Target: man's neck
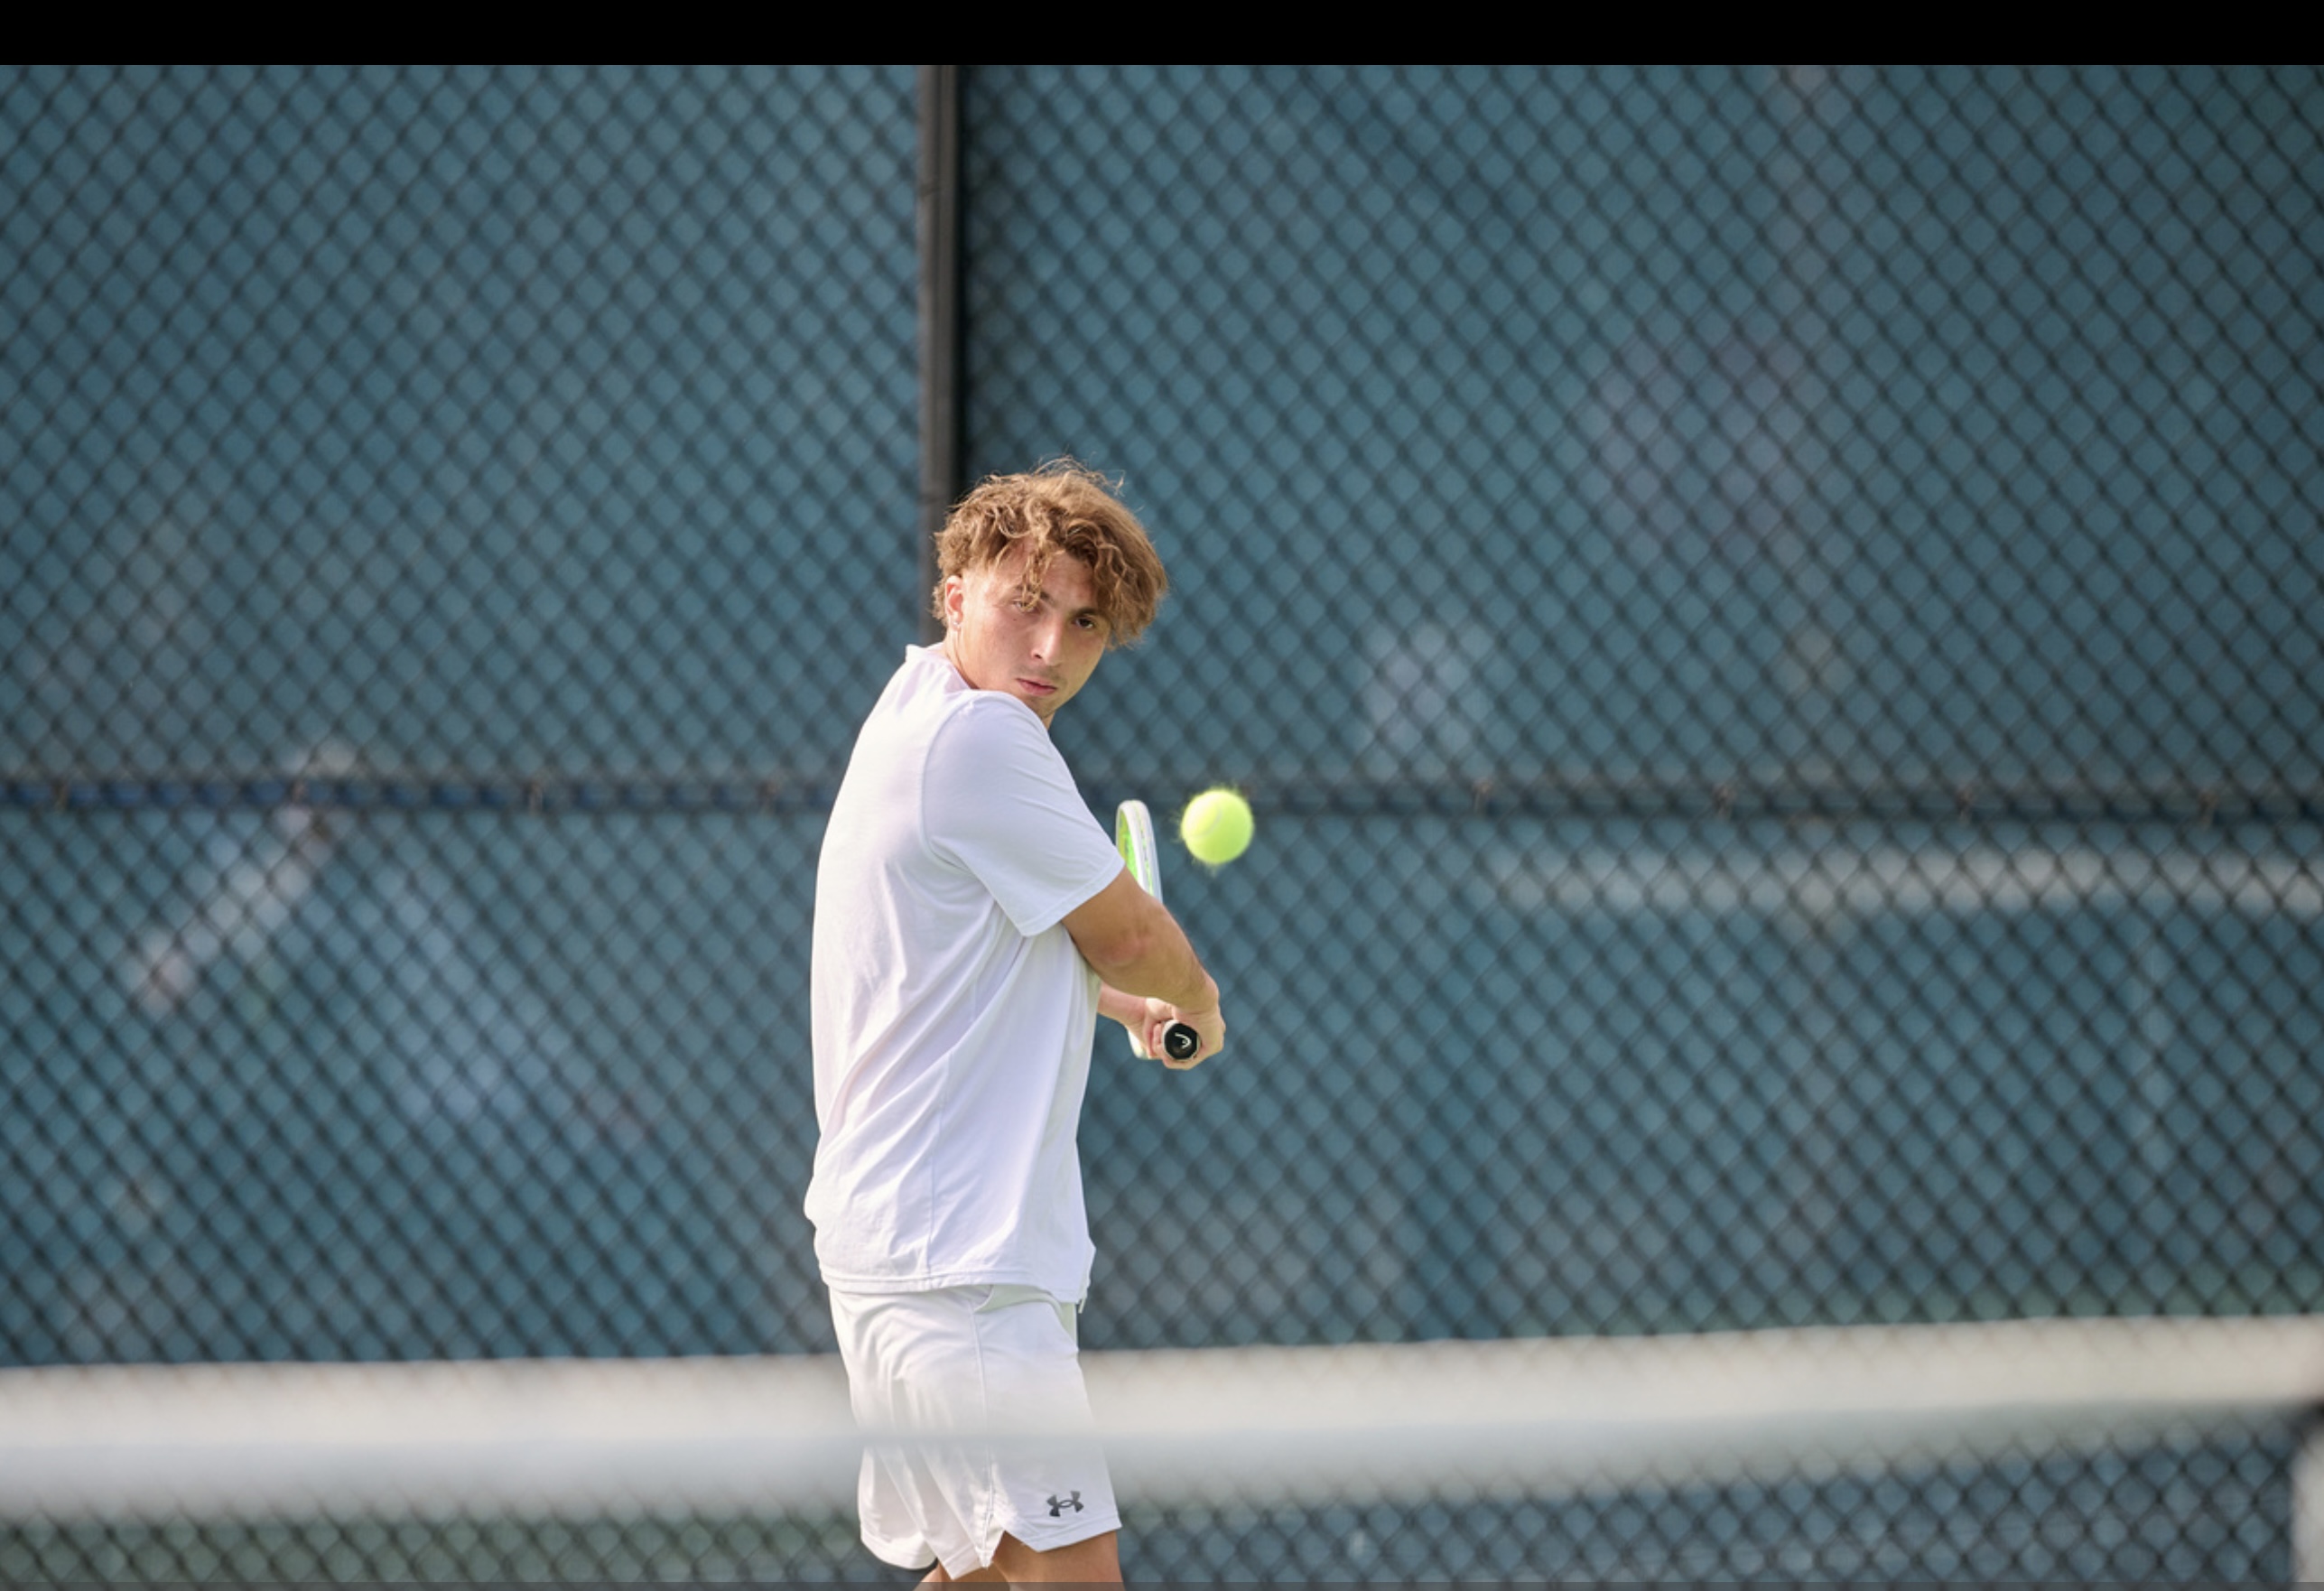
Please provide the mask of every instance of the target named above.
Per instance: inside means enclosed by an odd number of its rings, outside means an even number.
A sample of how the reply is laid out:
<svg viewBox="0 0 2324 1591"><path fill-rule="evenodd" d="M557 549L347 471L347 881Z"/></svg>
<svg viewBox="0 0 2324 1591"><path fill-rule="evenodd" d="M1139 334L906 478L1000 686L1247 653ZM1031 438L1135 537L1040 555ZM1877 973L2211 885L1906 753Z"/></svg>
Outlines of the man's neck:
<svg viewBox="0 0 2324 1591"><path fill-rule="evenodd" d="M929 649L941 657L971 690L987 690L970 680L951 652L948 637ZM1028 704L1027 709L1033 712L1046 732L1051 731L1055 714L1044 715ZM993 692L990 693L1009 694L1004 692Z"/></svg>

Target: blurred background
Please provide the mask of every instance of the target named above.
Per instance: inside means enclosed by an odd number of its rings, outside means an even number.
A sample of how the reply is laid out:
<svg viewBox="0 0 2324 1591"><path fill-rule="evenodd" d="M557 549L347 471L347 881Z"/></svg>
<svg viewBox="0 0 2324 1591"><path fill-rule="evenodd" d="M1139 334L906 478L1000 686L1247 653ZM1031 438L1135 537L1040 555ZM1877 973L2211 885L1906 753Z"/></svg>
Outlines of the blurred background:
<svg viewBox="0 0 2324 1591"><path fill-rule="evenodd" d="M806 1354L832 1345L800 1203L813 1143L804 989L815 848L855 728L921 622L923 474L971 479L1069 454L1118 477L1169 561L1174 592L1147 644L1111 660L1056 737L1095 807L1238 784L1259 811L1252 853L1213 874L1173 853L1172 900L1231 995L1233 1051L1191 1075L1135 1066L1102 1040L1082 1137L1099 1258L1088 1349L1646 1335L2067 1317L2284 1316L2324 1310L2324 75L2291 70L962 69L939 101L908 68L680 70L7 70L0 86L0 1359L12 1365ZM1414 1573L2282 1579L2292 1425L2280 1422L2060 1465L2037 1457L1882 1487L1639 1492L1496 1513L1132 1521L1133 1572L1190 1577ZM395 1526L5 1523L0 1572L18 1579L875 1574L848 1530L727 1517L566 1530ZM924 360L923 270L956 242L958 364ZM956 142L956 232L933 239L915 204L929 132ZM2040 1521L2078 1489L2106 1521L2067 1543Z"/></svg>

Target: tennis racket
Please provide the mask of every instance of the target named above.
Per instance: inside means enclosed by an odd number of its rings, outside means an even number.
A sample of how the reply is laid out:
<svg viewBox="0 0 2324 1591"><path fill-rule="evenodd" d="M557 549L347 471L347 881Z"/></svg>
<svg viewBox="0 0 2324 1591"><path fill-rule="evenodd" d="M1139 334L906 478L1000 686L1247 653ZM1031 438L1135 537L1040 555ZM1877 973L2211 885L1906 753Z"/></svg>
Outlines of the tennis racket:
<svg viewBox="0 0 2324 1591"><path fill-rule="evenodd" d="M1116 834L1118 851L1134 880L1159 903L1163 899L1158 873L1158 853L1149 813L1142 800L1123 801L1118 807ZM1170 1059L1184 1061L1191 1058L1199 1051L1200 1037L1190 1025L1176 1021L1166 1028L1163 1039L1164 1051ZM1150 1058L1139 1029L1131 1028L1129 1035L1133 1054L1141 1058Z"/></svg>

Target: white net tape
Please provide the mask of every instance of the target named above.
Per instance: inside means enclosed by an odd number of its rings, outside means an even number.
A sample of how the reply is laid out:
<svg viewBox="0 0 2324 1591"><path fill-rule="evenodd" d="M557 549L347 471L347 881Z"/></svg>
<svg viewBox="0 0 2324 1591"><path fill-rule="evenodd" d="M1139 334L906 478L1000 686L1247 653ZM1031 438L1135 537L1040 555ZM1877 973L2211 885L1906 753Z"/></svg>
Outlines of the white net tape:
<svg viewBox="0 0 2324 1591"><path fill-rule="evenodd" d="M2064 1321L1626 1338L1088 1354L1083 1364L1120 1492L1146 1504L1356 1501L1454 1492L1477 1497L1819 1473L1918 1458L2061 1451L2324 1401L2324 1321L2286 1318L2236 1321ZM616 1513L743 1509L807 1512L850 1507L860 1444L836 1361L820 1356L754 1359L42 1369L0 1372L0 1517L27 1520Z"/></svg>

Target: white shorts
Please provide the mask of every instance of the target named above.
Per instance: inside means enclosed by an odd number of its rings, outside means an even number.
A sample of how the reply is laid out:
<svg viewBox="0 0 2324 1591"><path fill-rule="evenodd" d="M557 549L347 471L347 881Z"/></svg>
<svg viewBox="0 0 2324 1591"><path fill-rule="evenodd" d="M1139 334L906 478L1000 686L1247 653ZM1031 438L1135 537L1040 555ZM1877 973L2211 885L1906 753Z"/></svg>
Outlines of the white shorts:
<svg viewBox="0 0 2324 1591"><path fill-rule="evenodd" d="M946 1439L873 1442L866 1452L859 1488L862 1540L878 1558L898 1568L921 1568L936 1559L955 1577L989 1567L1004 1531L1035 1550L1052 1550L1120 1528L1119 1515L1078 1364L1074 1307L1029 1287L980 1284L896 1295L832 1292L832 1311L857 1421L869 1430L960 1433ZM1038 1429L1038 1438L1009 1438L1010 1428Z"/></svg>

